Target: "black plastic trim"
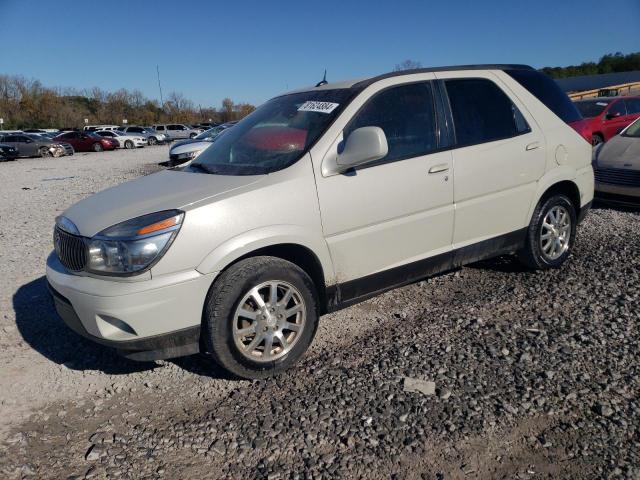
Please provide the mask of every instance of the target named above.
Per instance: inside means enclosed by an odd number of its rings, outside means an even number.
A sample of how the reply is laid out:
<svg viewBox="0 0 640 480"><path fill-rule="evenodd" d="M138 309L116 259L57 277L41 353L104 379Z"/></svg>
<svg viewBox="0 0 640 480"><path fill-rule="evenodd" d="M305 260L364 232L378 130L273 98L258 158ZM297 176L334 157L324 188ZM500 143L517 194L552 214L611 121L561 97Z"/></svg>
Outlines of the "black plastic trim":
<svg viewBox="0 0 640 480"><path fill-rule="evenodd" d="M327 312L333 312L360 302L384 292L416 281L428 277L443 273L470 263L505 254L514 253L524 246L526 238L527 227L521 229L448 252L360 278L335 285L327 287Z"/></svg>

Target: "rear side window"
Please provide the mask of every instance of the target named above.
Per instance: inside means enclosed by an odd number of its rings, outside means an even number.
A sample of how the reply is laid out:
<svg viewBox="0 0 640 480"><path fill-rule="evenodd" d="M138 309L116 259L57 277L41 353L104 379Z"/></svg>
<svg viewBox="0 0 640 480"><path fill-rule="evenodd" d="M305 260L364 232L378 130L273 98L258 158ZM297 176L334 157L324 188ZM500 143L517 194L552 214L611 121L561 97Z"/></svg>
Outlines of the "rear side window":
<svg viewBox="0 0 640 480"><path fill-rule="evenodd" d="M639 114L640 112L640 99L634 99L629 99L625 100L627 107L627 113L630 114Z"/></svg>
<svg viewBox="0 0 640 480"><path fill-rule="evenodd" d="M492 81L480 78L469 78L465 79L454 79L445 81L446 88L451 108L456 136L456 143L460 146L478 144L512 137L530 131L529 126L521 113L506 94Z"/></svg>
<svg viewBox="0 0 640 480"><path fill-rule="evenodd" d="M381 128L386 135L388 146L388 156L373 164L388 162L396 160L424 155L437 148L435 114L431 82L424 82L393 87L382 91L369 100L353 119L344 131L345 140L351 132L358 128L369 126L376 126Z"/></svg>
<svg viewBox="0 0 640 480"><path fill-rule="evenodd" d="M582 119L581 114L565 93L560 88L554 80L544 74L534 70L506 70L504 71L519 83L560 118L566 123L571 123Z"/></svg>

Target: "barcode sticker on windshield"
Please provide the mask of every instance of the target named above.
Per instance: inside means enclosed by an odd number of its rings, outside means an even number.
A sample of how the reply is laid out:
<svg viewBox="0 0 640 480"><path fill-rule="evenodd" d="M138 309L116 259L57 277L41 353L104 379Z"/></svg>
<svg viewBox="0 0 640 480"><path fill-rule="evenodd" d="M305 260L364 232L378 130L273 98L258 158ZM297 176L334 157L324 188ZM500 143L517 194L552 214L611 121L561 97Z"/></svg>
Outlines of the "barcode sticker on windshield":
<svg viewBox="0 0 640 480"><path fill-rule="evenodd" d="M597 105L602 106L607 106L608 104L609 103L601 102L596 102Z"/></svg>
<svg viewBox="0 0 640 480"><path fill-rule="evenodd" d="M329 114L340 104L336 103L329 102L311 101L307 101L298 108L298 111L302 111L315 112Z"/></svg>

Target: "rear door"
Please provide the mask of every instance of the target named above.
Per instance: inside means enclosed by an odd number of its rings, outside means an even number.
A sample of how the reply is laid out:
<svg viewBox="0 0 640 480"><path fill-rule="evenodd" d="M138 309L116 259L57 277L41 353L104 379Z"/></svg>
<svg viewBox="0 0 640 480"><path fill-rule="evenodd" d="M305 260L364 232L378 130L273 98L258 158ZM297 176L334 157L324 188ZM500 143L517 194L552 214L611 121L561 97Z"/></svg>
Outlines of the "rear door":
<svg viewBox="0 0 640 480"><path fill-rule="evenodd" d="M402 272L402 279L397 278L397 267L406 266L425 258L450 251L453 225L453 195L451 151L439 151L437 118L433 81L422 81L412 83L393 85L374 93L354 115L324 158L324 163L335 157L338 146L357 128L368 126L379 126L386 134L389 149L386 157L346 172L316 178L324 231L339 282L343 283L388 270L383 282L378 275L375 280L344 291L345 297L353 298L403 280L410 281L411 272Z"/></svg>
<svg viewBox="0 0 640 480"><path fill-rule="evenodd" d="M520 230L528 224L528 214L539 179L544 174L546 159L544 137L534 120L516 96L492 72L450 72L436 75L443 80L449 101L455 133L455 148L453 152L455 220L453 240L454 249Z"/></svg>
<svg viewBox="0 0 640 480"><path fill-rule="evenodd" d="M625 102L627 113L627 124L631 123L640 117L640 98L630 98L624 100Z"/></svg>

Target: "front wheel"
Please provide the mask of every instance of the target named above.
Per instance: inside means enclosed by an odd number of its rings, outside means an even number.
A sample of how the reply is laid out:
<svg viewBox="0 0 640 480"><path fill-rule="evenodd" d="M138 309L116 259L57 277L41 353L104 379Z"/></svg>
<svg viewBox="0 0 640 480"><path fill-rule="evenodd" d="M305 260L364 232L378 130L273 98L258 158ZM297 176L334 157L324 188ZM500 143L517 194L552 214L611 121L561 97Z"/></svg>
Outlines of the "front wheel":
<svg viewBox="0 0 640 480"><path fill-rule="evenodd" d="M93 151L95 152L99 152L103 151L103 148L101 144L99 143L94 143L92 146Z"/></svg>
<svg viewBox="0 0 640 480"><path fill-rule="evenodd" d="M157 138L152 136L148 138L148 143L150 146L158 144L157 143Z"/></svg>
<svg viewBox="0 0 640 480"><path fill-rule="evenodd" d="M542 200L535 209L531 222L528 228L525 247L519 253L519 258L521 262L530 268L537 270L541 270L560 267L568 258L575 239L577 220L576 210L569 198L561 193Z"/></svg>
<svg viewBox="0 0 640 480"><path fill-rule="evenodd" d="M125 149L130 149L134 148L134 145L132 141L130 140L128 140L124 142Z"/></svg>
<svg viewBox="0 0 640 480"><path fill-rule="evenodd" d="M596 146L602 143L604 143L604 139L602 135L598 134L593 134L592 137L592 146Z"/></svg>
<svg viewBox="0 0 640 480"><path fill-rule="evenodd" d="M288 368L299 360L314 338L318 323L318 316L315 286L307 274L295 264L275 257L261 256L243 260L229 267L214 283L207 297L203 322L203 338L208 351L217 363L238 377L249 379L265 378Z"/></svg>
<svg viewBox="0 0 640 480"><path fill-rule="evenodd" d="M50 157L51 155L51 153L47 147L41 147L40 149L39 147L38 153L39 157Z"/></svg>

